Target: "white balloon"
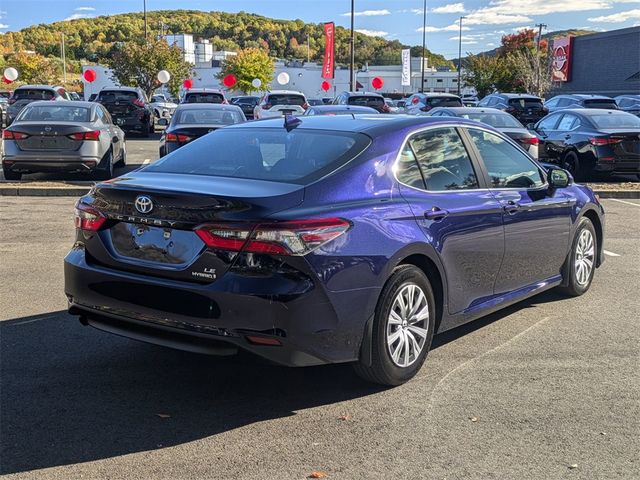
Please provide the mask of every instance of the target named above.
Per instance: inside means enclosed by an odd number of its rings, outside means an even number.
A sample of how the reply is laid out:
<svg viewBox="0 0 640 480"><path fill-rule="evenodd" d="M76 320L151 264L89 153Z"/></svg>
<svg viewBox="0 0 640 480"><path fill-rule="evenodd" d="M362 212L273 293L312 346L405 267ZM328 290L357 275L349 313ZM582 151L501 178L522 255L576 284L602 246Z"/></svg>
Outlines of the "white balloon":
<svg viewBox="0 0 640 480"><path fill-rule="evenodd" d="M290 79L289 74L285 72L281 72L277 77L277 80L278 84L283 85L284 85L288 84Z"/></svg>
<svg viewBox="0 0 640 480"><path fill-rule="evenodd" d="M11 81L15 81L18 77L19 76L18 72L15 68L11 67L9 67L4 70L4 76L7 80Z"/></svg>
<svg viewBox="0 0 640 480"><path fill-rule="evenodd" d="M260 88L262 84L261 80L257 78L256 78L252 80L252 86L255 88Z"/></svg>
<svg viewBox="0 0 640 480"><path fill-rule="evenodd" d="M162 70L158 72L157 77L158 81L163 84L164 84L168 83L171 77L169 72L165 70Z"/></svg>

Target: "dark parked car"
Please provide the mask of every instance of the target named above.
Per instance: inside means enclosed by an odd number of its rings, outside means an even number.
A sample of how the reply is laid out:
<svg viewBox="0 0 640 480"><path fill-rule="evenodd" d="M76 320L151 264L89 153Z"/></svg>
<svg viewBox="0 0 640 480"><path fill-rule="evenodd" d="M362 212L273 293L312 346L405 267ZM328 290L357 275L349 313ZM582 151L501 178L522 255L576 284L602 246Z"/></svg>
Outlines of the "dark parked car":
<svg viewBox="0 0 640 480"><path fill-rule="evenodd" d="M319 106L313 106L308 108L304 115L304 116L325 115L329 115L336 116L334 115L379 114L377 110L373 108L364 106L348 105L321 105Z"/></svg>
<svg viewBox="0 0 640 480"><path fill-rule="evenodd" d="M211 104L180 104L176 110L169 125L163 133L160 140L159 156L162 157L195 140L222 127L247 121L240 107L233 105Z"/></svg>
<svg viewBox="0 0 640 480"><path fill-rule="evenodd" d="M462 107L463 105L461 99L457 95L445 93L417 93L412 95L407 99L405 107L405 113L415 115L417 115L428 112L434 108L441 107Z"/></svg>
<svg viewBox="0 0 640 480"><path fill-rule="evenodd" d="M453 107L449 108L435 108L425 115L432 116L446 116L464 118L484 123L493 127L513 140L517 143L534 158L538 158L538 148L539 140L537 136L533 134L511 115L500 110L490 108L470 107Z"/></svg>
<svg viewBox="0 0 640 480"><path fill-rule="evenodd" d="M578 180L585 180L598 174L624 173L640 175L640 118L625 112L599 109L567 109L551 114L536 124L534 128L540 139L540 156L548 158L569 171Z"/></svg>
<svg viewBox="0 0 640 480"><path fill-rule="evenodd" d="M94 101L103 105L111 115L113 122L126 132L135 132L147 137L154 131L154 115L144 93L139 88L123 87L116 88L106 88L100 91Z"/></svg>
<svg viewBox="0 0 640 480"><path fill-rule="evenodd" d="M15 89L7 103L7 108L5 114L5 121L7 126L9 126L25 106L35 101L45 100L48 101L65 101L70 99L64 87L59 86L39 85L24 85Z"/></svg>
<svg viewBox="0 0 640 480"><path fill-rule="evenodd" d="M242 111L247 119L253 119L254 115L254 109L258 104L260 100L260 97L254 96L240 96L231 101L231 104L236 105L242 109Z"/></svg>
<svg viewBox="0 0 640 480"><path fill-rule="evenodd" d="M533 95L516 93L495 93L485 97L478 103L478 107L489 107L499 109L513 115L518 121L524 125L536 122L548 114L548 109L544 106L541 98Z"/></svg>
<svg viewBox="0 0 640 480"><path fill-rule="evenodd" d="M185 93L182 99L181 103L198 103L221 104L229 104L224 94L221 90L209 88L192 88Z"/></svg>
<svg viewBox="0 0 640 480"><path fill-rule="evenodd" d="M411 379L422 367L435 332L443 332L553 287L575 297L587 291L602 260L604 211L590 188L572 183L567 172L556 168L545 169L500 132L463 119L374 115L360 116L280 118L231 126L218 130L149 165L107 183L98 184L77 202L75 216L77 231L73 247L65 259L65 289L71 314L78 315L83 324L140 340L192 351L228 355L244 349L283 365L297 366L350 362L364 379L393 386Z"/></svg>
<svg viewBox="0 0 640 480"><path fill-rule="evenodd" d="M640 116L640 95L621 95L621 96L614 97L619 110L636 115L636 116Z"/></svg>
<svg viewBox="0 0 640 480"><path fill-rule="evenodd" d="M309 106L315 106L324 105L324 102L321 100L323 99L315 98L306 99Z"/></svg>
<svg viewBox="0 0 640 480"><path fill-rule="evenodd" d="M553 112L569 108L587 108L610 109L618 109L615 99L606 96L600 95L574 94L569 95L558 95L551 98L544 103L549 112Z"/></svg>
<svg viewBox="0 0 640 480"><path fill-rule="evenodd" d="M31 103L25 107L11 125L3 131L4 146L2 160L2 164L5 180L20 180L23 174L38 172L78 172L92 174L100 179L112 178L115 164L124 166L126 159L126 149L124 132L112 122L109 114L104 107L96 103L80 101L58 102L40 101Z"/></svg>
<svg viewBox="0 0 640 480"><path fill-rule="evenodd" d="M345 105L364 106L373 108L380 113L390 113L390 107L387 105L383 96L377 93L369 92L343 92L337 95L333 101L333 105Z"/></svg>

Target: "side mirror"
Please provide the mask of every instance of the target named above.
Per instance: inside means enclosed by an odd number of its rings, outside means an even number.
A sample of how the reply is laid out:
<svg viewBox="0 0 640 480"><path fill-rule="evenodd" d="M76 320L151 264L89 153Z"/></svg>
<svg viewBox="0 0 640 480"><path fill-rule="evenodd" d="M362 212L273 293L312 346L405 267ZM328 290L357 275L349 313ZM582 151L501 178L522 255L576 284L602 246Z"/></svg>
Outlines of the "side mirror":
<svg viewBox="0 0 640 480"><path fill-rule="evenodd" d="M565 188L570 184L571 178L570 174L565 170L558 168L552 168L548 170L548 181L550 189Z"/></svg>
<svg viewBox="0 0 640 480"><path fill-rule="evenodd" d="M167 126L169 123L168 119L164 118L161 118L156 121L157 125L162 126Z"/></svg>

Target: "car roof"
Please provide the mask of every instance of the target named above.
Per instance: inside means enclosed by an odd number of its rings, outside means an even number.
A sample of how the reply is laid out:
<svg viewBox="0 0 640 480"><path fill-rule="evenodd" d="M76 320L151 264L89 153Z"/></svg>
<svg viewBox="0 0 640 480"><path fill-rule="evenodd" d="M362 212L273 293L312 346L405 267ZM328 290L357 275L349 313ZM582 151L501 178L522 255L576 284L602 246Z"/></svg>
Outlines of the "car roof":
<svg viewBox="0 0 640 480"><path fill-rule="evenodd" d="M303 96L305 95L303 93L299 91L289 90L272 90L268 92L267 91L267 95L280 94L295 94Z"/></svg>
<svg viewBox="0 0 640 480"><path fill-rule="evenodd" d="M190 93L218 93L222 94L224 93L222 90L213 88L201 87L197 87L195 88L191 88L185 92L185 96L186 95Z"/></svg>
<svg viewBox="0 0 640 480"><path fill-rule="evenodd" d="M511 115L499 109L484 107L436 107L429 113L438 111L447 110L454 111L452 112L462 114L469 113L487 113L496 114Z"/></svg>
<svg viewBox="0 0 640 480"><path fill-rule="evenodd" d="M301 121L297 128L324 131L333 131L363 133L373 137L399 132L408 129L423 127L433 124L454 124L476 126L481 125L486 128L484 124L460 118L454 120L450 117L431 117L412 115L403 115L362 114L351 116L347 115L337 116L308 116L298 117ZM283 117L232 125L225 128L268 128L273 129L284 128Z"/></svg>
<svg viewBox="0 0 640 480"><path fill-rule="evenodd" d="M64 87L60 86L56 86L40 84L31 84L27 85L23 85L19 86L14 90L25 89L36 89L34 88L42 89L46 89L57 90Z"/></svg>
<svg viewBox="0 0 640 480"><path fill-rule="evenodd" d="M426 97L443 97L456 98L460 98L458 95L450 93L438 92L418 92L413 95L418 95L418 96L422 95Z"/></svg>
<svg viewBox="0 0 640 480"><path fill-rule="evenodd" d="M100 92L105 91L129 91L138 93L139 89L136 87L103 87L100 91Z"/></svg>
<svg viewBox="0 0 640 480"><path fill-rule="evenodd" d="M569 109L563 109L552 113L556 114L565 113L569 113L586 116L601 115L604 113L624 115L632 115L628 113L620 110L614 109L590 108L571 108Z"/></svg>
<svg viewBox="0 0 640 480"><path fill-rule="evenodd" d="M536 99L540 100L541 98L537 96L531 94L521 93L496 93L492 95L498 95L503 96L510 99L515 98L523 98Z"/></svg>
<svg viewBox="0 0 640 480"><path fill-rule="evenodd" d="M375 92L359 91L355 92L351 91L346 91L342 93L344 93L348 94L350 96L373 96L385 98L379 93Z"/></svg>
<svg viewBox="0 0 640 480"><path fill-rule="evenodd" d="M309 107L314 110L321 111L341 111L368 112L372 114L376 110L370 107L358 105L317 105L315 106Z"/></svg>
<svg viewBox="0 0 640 480"><path fill-rule="evenodd" d="M590 99L595 99L612 100L612 98L608 96L604 95L592 94L565 94L567 95L562 95L560 96L566 97L583 100Z"/></svg>
<svg viewBox="0 0 640 480"><path fill-rule="evenodd" d="M29 103L29 107L34 106L45 106L68 107L76 107L93 108L100 104L93 102L84 101L78 100L74 100L62 102L54 102L47 100L40 100Z"/></svg>
<svg viewBox="0 0 640 480"><path fill-rule="evenodd" d="M241 111L240 107L235 105L227 104L203 103L183 103L178 106L176 111L189 109L190 110L234 110Z"/></svg>

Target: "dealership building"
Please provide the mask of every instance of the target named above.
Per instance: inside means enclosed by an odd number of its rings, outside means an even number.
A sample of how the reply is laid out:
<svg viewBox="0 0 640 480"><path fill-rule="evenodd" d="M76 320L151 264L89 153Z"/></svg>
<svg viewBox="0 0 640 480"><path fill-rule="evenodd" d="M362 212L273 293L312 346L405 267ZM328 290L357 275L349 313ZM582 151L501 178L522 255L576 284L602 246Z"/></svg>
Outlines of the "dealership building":
<svg viewBox="0 0 640 480"><path fill-rule="evenodd" d="M552 74L554 78L552 90L548 96L559 94L601 94L614 97L623 94L640 94L640 26L611 31L555 40L552 47L554 57Z"/></svg>

